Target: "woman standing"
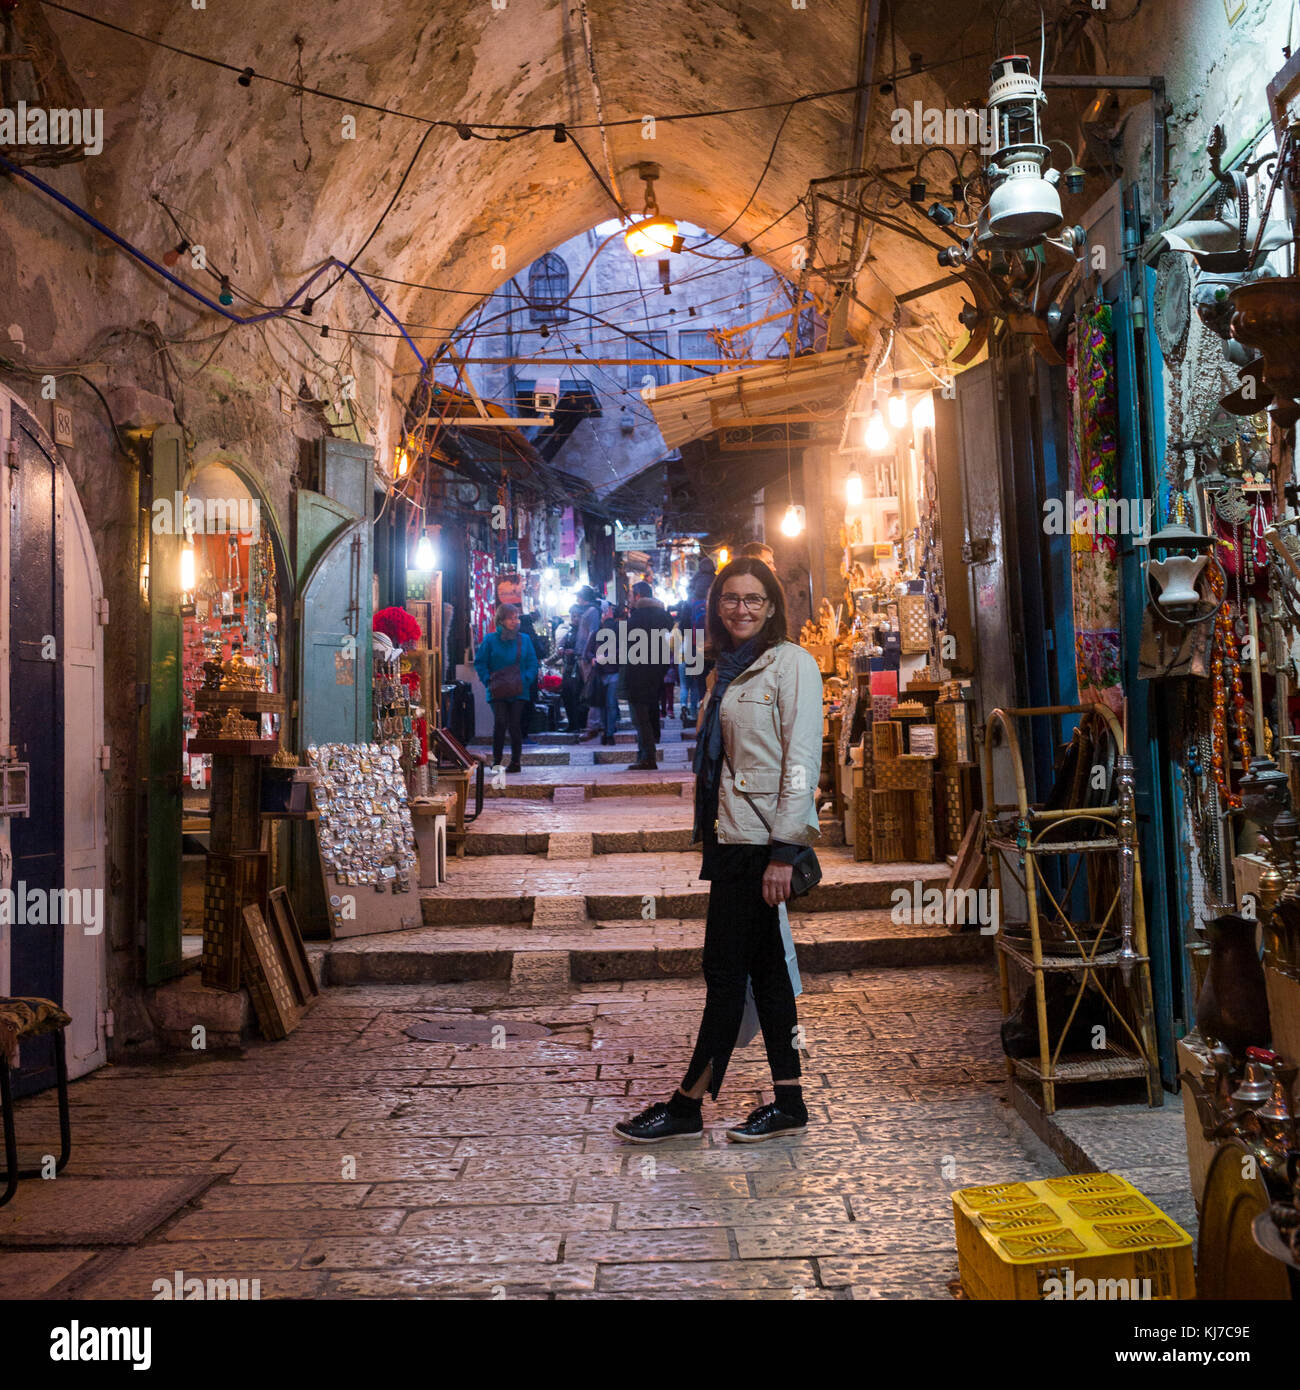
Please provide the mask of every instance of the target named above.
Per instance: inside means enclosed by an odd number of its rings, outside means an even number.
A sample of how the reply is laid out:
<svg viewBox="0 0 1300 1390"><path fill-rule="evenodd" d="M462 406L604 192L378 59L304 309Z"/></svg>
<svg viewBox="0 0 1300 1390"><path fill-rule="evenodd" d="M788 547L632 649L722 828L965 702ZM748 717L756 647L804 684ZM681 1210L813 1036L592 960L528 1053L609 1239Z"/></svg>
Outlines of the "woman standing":
<svg viewBox="0 0 1300 1390"><path fill-rule="evenodd" d="M775 1103L759 1107L726 1135L735 1142L756 1142L807 1126L807 1112L801 1095L795 1000L782 937L780 905L790 897L794 859L819 833L815 804L822 749L822 679L814 658L787 639L783 590L766 564L751 558L738 558L719 572L707 596L707 631L716 656L715 684L705 701L695 757L695 840L703 844L701 878L711 883L703 958L707 995L696 1047L681 1086L667 1102L659 1102L613 1128L620 1138L642 1144L702 1132L702 1097L707 1089L716 1101L745 1010L747 981L751 983L775 1089Z"/></svg>
<svg viewBox="0 0 1300 1390"><path fill-rule="evenodd" d="M474 663L477 674L487 690L494 714L493 747L494 766L501 766L507 728L510 734L512 758L505 772L514 773L521 771L522 722L529 690L537 679L538 665L536 650L533 641L520 633L521 613L518 605L498 604L494 628L479 646Z"/></svg>

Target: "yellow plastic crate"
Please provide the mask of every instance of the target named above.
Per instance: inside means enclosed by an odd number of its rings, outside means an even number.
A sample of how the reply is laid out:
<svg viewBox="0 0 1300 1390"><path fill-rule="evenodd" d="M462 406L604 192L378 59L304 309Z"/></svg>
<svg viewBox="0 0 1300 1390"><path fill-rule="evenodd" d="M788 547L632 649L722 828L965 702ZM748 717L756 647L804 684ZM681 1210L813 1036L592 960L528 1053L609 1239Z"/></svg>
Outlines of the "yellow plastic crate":
<svg viewBox="0 0 1300 1390"><path fill-rule="evenodd" d="M952 1194L961 1282L968 1297L977 1300L1174 1300L1195 1298L1192 1237L1117 1173L1092 1173L1062 1178L961 1189Z"/></svg>

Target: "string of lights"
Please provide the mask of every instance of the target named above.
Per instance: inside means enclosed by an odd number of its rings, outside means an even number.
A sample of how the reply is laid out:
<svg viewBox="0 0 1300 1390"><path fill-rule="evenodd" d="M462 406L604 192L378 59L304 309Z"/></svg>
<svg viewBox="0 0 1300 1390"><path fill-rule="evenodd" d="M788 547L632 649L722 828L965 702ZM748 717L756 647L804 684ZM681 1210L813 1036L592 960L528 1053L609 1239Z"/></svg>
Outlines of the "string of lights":
<svg viewBox="0 0 1300 1390"><path fill-rule="evenodd" d="M563 143L573 131L598 131L602 128L641 127L644 117L637 116L589 122L495 123L452 117L432 117L366 101L256 70L253 66L225 61L139 32L55 0L39 0L46 8L56 10L182 57L231 73L242 87L250 87L258 81L331 102L456 132L461 139L511 139L534 133L550 133L557 143ZM772 110L853 95L877 87L892 89L901 73L891 73L868 81L805 93L791 98L690 112L674 112L655 116L656 124L671 124ZM908 66L906 75L913 76L983 58L983 50Z"/></svg>

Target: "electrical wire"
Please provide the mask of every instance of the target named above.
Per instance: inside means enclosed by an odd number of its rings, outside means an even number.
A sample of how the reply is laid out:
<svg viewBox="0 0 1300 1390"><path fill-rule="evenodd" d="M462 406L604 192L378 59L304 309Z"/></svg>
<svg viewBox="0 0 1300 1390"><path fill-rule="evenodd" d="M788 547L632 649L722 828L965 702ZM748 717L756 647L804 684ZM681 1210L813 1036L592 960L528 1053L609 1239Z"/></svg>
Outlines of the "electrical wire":
<svg viewBox="0 0 1300 1390"><path fill-rule="evenodd" d="M159 40L54 0L39 0L47 8L59 11L185 58L212 66L247 80L246 86L258 81L288 89L295 95L303 94L368 111L454 131L463 138L508 140L526 134L599 130L602 123L494 123L425 116L339 94L261 72L248 65L235 64ZM866 82L801 94L793 98L694 112L677 112L655 117L656 124L676 123L769 110L836 98L897 82L897 73ZM911 76L971 61L982 54L963 54L908 69ZM642 116L603 121L605 128L642 126ZM479 131L498 132L484 137Z"/></svg>

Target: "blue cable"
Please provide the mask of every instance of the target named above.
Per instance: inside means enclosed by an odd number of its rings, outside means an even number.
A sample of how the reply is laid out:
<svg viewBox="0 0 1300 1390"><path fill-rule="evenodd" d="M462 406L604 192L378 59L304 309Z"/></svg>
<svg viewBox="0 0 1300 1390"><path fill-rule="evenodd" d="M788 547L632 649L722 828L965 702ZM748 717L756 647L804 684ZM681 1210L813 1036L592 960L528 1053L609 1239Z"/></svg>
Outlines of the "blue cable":
<svg viewBox="0 0 1300 1390"><path fill-rule="evenodd" d="M350 275L398 330L425 371L429 370L429 364L416 346L403 324L353 267L333 257L323 263L293 294L285 304L276 309L249 316L236 314L171 273L167 268L117 234L93 215L24 168L0 155L0 169L17 175L45 193L57 202L177 288L220 316L237 325L253 325L283 316L321 275L336 267Z"/></svg>

